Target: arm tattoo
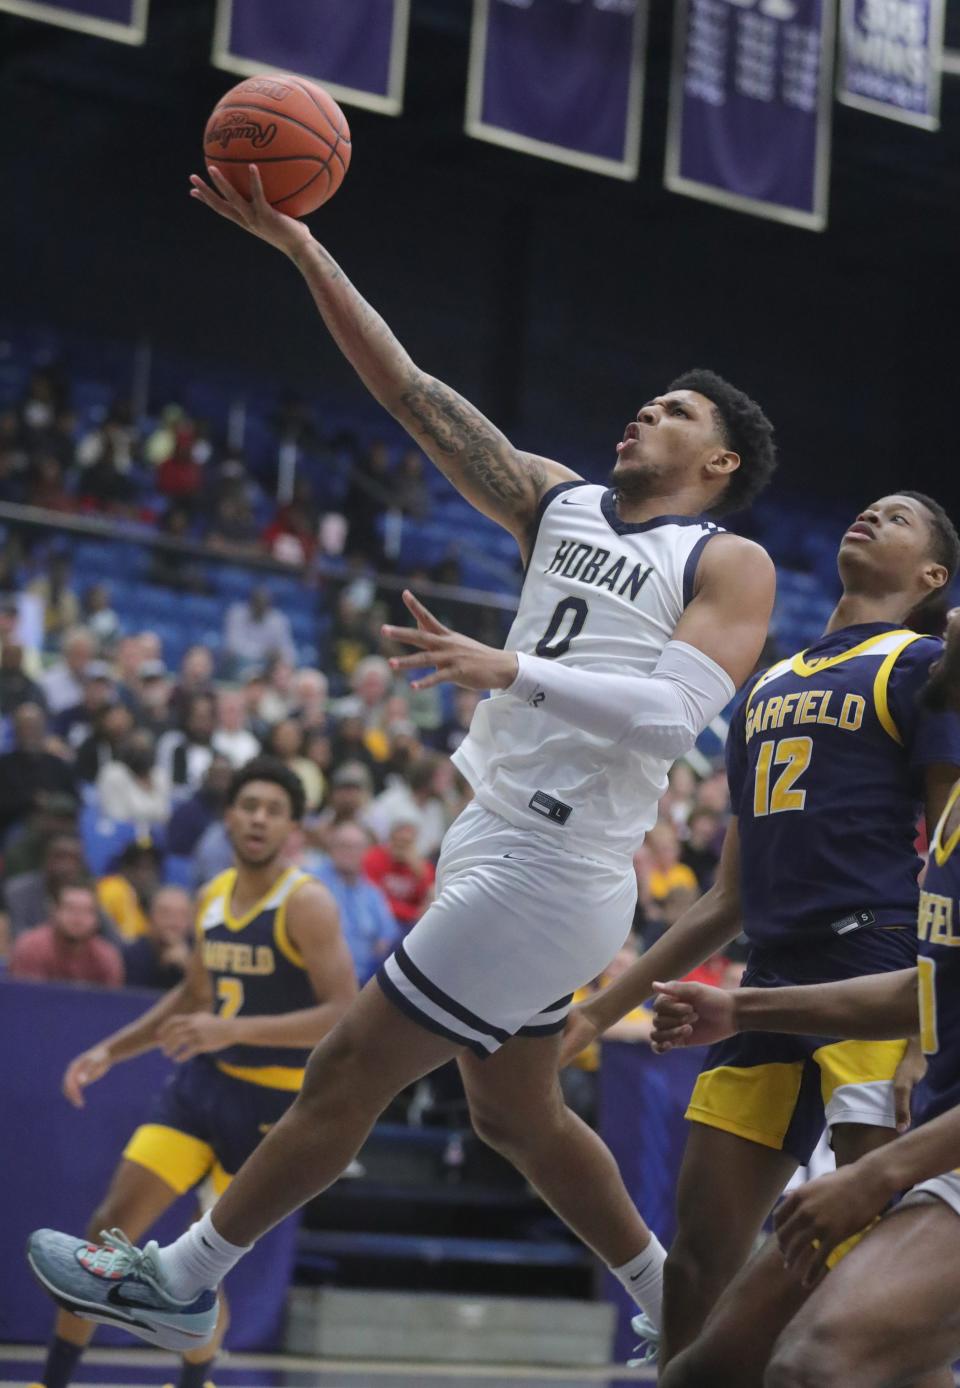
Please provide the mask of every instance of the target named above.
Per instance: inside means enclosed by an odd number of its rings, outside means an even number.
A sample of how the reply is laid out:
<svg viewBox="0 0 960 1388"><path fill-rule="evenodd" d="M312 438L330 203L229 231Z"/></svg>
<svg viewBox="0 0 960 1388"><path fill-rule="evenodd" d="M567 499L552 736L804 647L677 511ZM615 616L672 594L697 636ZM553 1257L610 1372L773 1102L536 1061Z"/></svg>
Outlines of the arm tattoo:
<svg viewBox="0 0 960 1388"><path fill-rule="evenodd" d="M453 483L471 485L494 501L503 504L512 511L533 505L546 481L546 469L541 461L514 450L498 429L455 391L431 377L416 372L411 374L400 399L415 429L432 447L437 464Z"/></svg>

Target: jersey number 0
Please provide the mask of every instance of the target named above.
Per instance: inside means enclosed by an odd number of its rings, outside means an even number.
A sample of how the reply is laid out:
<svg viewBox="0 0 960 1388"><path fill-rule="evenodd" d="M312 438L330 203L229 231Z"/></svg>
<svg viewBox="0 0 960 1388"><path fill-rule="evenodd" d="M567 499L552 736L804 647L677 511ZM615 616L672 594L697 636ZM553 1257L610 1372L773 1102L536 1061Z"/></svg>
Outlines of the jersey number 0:
<svg viewBox="0 0 960 1388"><path fill-rule="evenodd" d="M577 597L567 597L558 603L552 615L545 632L535 647L535 655L552 659L561 657L567 652L572 642L581 632L588 614L588 605L584 599Z"/></svg>

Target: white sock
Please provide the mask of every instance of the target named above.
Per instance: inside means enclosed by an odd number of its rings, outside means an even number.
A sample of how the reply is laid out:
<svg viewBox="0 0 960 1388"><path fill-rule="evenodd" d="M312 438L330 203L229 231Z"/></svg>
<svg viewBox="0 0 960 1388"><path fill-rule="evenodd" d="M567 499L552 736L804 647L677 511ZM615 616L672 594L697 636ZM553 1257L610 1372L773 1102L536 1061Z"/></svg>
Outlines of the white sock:
<svg viewBox="0 0 960 1388"><path fill-rule="evenodd" d="M661 1326L663 1267L666 1257L666 1251L652 1232L650 1241L642 1251L626 1264L611 1270L637 1305L649 1318L659 1330Z"/></svg>
<svg viewBox="0 0 960 1388"><path fill-rule="evenodd" d="M192 1302L202 1291L215 1289L226 1275L253 1246L241 1247L230 1243L215 1231L209 1210L172 1244L159 1250L158 1256L166 1288L177 1301Z"/></svg>

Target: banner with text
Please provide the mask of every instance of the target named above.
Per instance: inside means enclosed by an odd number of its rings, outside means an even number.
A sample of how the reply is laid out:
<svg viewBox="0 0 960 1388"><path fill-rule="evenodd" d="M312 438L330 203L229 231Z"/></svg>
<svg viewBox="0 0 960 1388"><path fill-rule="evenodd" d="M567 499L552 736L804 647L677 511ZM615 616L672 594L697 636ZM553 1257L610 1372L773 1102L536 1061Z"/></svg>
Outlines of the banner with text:
<svg viewBox="0 0 960 1388"><path fill-rule="evenodd" d="M666 158L665 183L669 190L786 223L820 231L826 226L830 159L834 11L831 0L677 0Z"/></svg>
<svg viewBox="0 0 960 1388"><path fill-rule="evenodd" d="M537 156L624 179L634 179L638 171L641 127L647 0L475 0L468 77L466 131L474 137Z"/></svg>
<svg viewBox="0 0 960 1388"><path fill-rule="evenodd" d="M843 104L931 130L938 129L944 28L944 0L841 0L841 31L837 97Z"/></svg>
<svg viewBox="0 0 960 1388"><path fill-rule="evenodd" d="M40 0L0 0L0 10L24 17L46 22L93 35L139 46L145 42L148 18L149 0L62 0L55 4Z"/></svg>
<svg viewBox="0 0 960 1388"><path fill-rule="evenodd" d="M296 0L217 0L212 62L220 68L248 76L282 70L320 83L338 100L394 116L402 111L411 0Z"/></svg>

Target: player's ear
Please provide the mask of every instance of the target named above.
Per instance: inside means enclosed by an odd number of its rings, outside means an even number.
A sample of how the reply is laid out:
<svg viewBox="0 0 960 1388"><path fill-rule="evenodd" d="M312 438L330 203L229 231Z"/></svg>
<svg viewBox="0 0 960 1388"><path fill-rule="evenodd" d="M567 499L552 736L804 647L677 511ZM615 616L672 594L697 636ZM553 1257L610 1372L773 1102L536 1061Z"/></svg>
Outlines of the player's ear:
<svg viewBox="0 0 960 1388"><path fill-rule="evenodd" d="M932 562L926 565L923 572L923 578L930 592L934 592L946 586L949 582L950 576L946 566Z"/></svg>
<svg viewBox="0 0 960 1388"><path fill-rule="evenodd" d="M736 452L726 450L709 459L706 465L709 476L713 478L724 476L728 476L737 470L741 464L740 456Z"/></svg>

